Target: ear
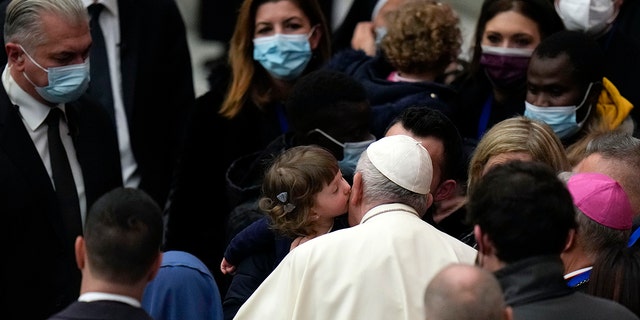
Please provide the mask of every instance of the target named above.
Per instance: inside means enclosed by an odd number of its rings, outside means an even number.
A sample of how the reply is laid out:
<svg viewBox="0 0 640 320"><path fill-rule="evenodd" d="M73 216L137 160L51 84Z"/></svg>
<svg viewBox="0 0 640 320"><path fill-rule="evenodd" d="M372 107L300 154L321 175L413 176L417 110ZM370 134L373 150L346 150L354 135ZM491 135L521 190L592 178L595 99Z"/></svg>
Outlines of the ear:
<svg viewBox="0 0 640 320"><path fill-rule="evenodd" d="M349 201L348 220L350 226L354 226L360 223L362 217L359 213L362 201L362 176L361 172L356 172L353 177L353 179Z"/></svg>
<svg viewBox="0 0 640 320"><path fill-rule="evenodd" d="M162 252L158 252L157 256L155 258L148 276L147 281L148 282L152 281L156 276L158 273L161 266L163 257L163 253Z"/></svg>
<svg viewBox="0 0 640 320"><path fill-rule="evenodd" d="M12 68L17 68L17 71L21 72L24 68L25 58L26 60L25 54L18 44L10 42L5 45L5 48L9 64L12 65Z"/></svg>
<svg viewBox="0 0 640 320"><path fill-rule="evenodd" d="M427 196L427 208L431 207L433 205L434 199L433 195L430 193L429 193L425 196ZM424 214L423 212L422 214Z"/></svg>
<svg viewBox="0 0 640 320"><path fill-rule="evenodd" d="M576 229L570 229L568 234L567 236L567 240L563 251L565 252L569 251L576 246L576 233L577 233Z"/></svg>
<svg viewBox="0 0 640 320"><path fill-rule="evenodd" d="M434 201L438 202L452 197L455 194L456 190L457 184L455 180L450 179L442 182L437 188L433 194L434 198Z"/></svg>
<svg viewBox="0 0 640 320"><path fill-rule="evenodd" d="M493 255L494 253L494 248L492 243L488 235L483 232L480 226L476 224L474 227L474 234L478 247L478 252L483 254L486 255Z"/></svg>
<svg viewBox="0 0 640 320"><path fill-rule="evenodd" d="M350 204L359 204L362 200L362 176L361 172L356 172L353 177L353 181L349 200Z"/></svg>
<svg viewBox="0 0 640 320"><path fill-rule="evenodd" d="M587 105L592 105L592 108L591 113L592 113L596 112L595 107L596 106L604 86L603 87L603 82L599 81L593 83L591 89L587 98L588 102Z"/></svg>
<svg viewBox="0 0 640 320"><path fill-rule="evenodd" d="M506 320L512 320L513 318L513 311L512 307L508 306L506 306L504 312L503 319Z"/></svg>
<svg viewBox="0 0 640 320"><path fill-rule="evenodd" d="M86 262L86 253L85 242L82 236L78 236L76 239L74 246L75 252L75 258L77 266L80 270L83 270L85 266Z"/></svg>
<svg viewBox="0 0 640 320"><path fill-rule="evenodd" d="M312 50L314 50L318 47L321 40L323 36L323 29L322 29L320 24L319 24L315 26L313 32L309 38L309 43Z"/></svg>

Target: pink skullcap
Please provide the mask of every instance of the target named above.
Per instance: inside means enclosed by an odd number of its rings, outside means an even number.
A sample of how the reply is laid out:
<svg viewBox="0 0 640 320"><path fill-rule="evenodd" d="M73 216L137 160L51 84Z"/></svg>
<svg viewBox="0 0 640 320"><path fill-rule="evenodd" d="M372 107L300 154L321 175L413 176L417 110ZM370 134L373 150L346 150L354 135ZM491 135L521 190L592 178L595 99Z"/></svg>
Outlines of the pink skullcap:
<svg viewBox="0 0 640 320"><path fill-rule="evenodd" d="M633 212L627 195L618 182L606 175L598 173L577 173L570 178L567 183L567 187L573 198L574 204L577 207L587 216L593 220L604 226L615 229L622 230L630 229L632 225Z"/></svg>

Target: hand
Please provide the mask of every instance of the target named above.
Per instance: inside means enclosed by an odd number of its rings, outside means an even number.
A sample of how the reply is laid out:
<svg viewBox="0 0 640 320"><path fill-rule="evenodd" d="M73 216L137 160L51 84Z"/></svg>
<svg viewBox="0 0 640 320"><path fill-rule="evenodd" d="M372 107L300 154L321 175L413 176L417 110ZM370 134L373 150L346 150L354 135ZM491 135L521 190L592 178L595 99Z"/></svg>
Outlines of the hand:
<svg viewBox="0 0 640 320"><path fill-rule="evenodd" d="M364 21L358 23L355 28L351 41L351 45L354 50L361 50L365 52L368 56L375 56L376 51L375 34L375 28L373 22L368 21Z"/></svg>
<svg viewBox="0 0 640 320"><path fill-rule="evenodd" d="M220 267L220 269L223 274L234 274L236 270L236 267L228 262L225 258L223 258Z"/></svg>

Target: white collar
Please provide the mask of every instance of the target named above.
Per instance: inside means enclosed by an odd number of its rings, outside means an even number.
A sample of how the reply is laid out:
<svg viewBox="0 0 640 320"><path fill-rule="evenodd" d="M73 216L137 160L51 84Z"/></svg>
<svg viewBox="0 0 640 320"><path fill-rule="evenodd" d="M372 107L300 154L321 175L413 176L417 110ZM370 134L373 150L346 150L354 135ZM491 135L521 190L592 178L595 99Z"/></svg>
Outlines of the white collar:
<svg viewBox="0 0 640 320"><path fill-rule="evenodd" d="M406 212L414 215L417 217L419 217L415 209L405 204L399 203L390 203L386 204L382 204L370 209L368 212L366 212L361 221L360 224L364 223L373 217L383 213L390 212Z"/></svg>
<svg viewBox="0 0 640 320"><path fill-rule="evenodd" d="M563 276L565 280L573 277L579 274L583 273L592 269L593 267L594 266L591 266L584 268L573 271Z"/></svg>
<svg viewBox="0 0 640 320"><path fill-rule="evenodd" d="M108 300L109 301L115 301L125 303L135 307L141 308L141 304L138 300L131 297L122 295L109 293L99 292L89 292L81 294L77 301L87 302L100 301Z"/></svg>
<svg viewBox="0 0 640 320"><path fill-rule="evenodd" d="M10 65L7 64L2 74L2 83L6 91L9 98L14 105L19 106L19 112L24 120L27 124L30 130L35 131L45 120L51 108L51 107L41 103L21 88L12 77L10 73ZM58 106L65 112L64 104L59 104Z"/></svg>

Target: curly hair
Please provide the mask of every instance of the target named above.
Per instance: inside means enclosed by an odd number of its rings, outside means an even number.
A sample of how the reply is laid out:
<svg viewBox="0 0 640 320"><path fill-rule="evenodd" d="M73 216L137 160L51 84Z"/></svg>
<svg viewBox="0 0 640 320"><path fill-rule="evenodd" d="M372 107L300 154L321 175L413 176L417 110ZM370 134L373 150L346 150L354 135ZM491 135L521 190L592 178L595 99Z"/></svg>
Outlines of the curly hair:
<svg viewBox="0 0 640 320"><path fill-rule="evenodd" d="M459 55L462 41L458 15L449 5L431 0L412 0L404 4L397 9L388 13L387 33L381 43L381 49L389 63L401 72L419 73L434 72L441 73Z"/></svg>
<svg viewBox="0 0 640 320"><path fill-rule="evenodd" d="M340 169L336 158L326 149L316 146L298 146L286 150L276 157L265 174L262 187L262 196L259 202L259 207L270 219L272 229L285 236L293 237L314 235L313 225L315 221L311 218L312 213L311 209L315 204L317 194L327 185L331 183Z"/></svg>

